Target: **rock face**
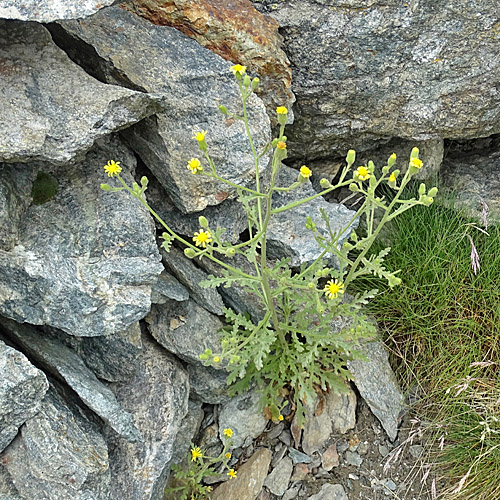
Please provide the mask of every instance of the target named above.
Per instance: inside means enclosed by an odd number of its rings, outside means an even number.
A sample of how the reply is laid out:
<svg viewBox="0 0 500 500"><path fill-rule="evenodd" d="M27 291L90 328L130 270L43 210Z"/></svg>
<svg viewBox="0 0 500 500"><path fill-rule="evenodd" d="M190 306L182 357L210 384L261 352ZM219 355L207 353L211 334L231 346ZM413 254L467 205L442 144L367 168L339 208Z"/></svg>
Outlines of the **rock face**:
<svg viewBox="0 0 500 500"><path fill-rule="evenodd" d="M40 365L52 375L65 382L76 392L86 406L102 419L120 436L132 442L142 441L142 437L135 426L131 415L120 406L111 390L101 382L97 378L83 362L74 351L28 325L20 325L12 321L4 320L4 327L12 339Z"/></svg>
<svg viewBox="0 0 500 500"><path fill-rule="evenodd" d="M242 123L221 115L217 107L223 103L231 110L239 112L241 100L236 82L229 68L230 64L173 28L154 25L118 7L111 7L100 12L83 22L69 21L60 23L66 33L54 30L54 36L74 48L68 52L83 64L93 64L101 78L110 83L115 83L161 95L164 99L164 111L153 118L145 120L125 133L126 139L165 188L177 208L183 212L199 211L210 205L216 205L234 194L234 189L204 176L189 175L186 166L191 156L203 158L193 137L193 131L208 131L206 138L210 154L221 176L237 184L249 185L254 177L253 160ZM260 152L270 137L270 125L262 101L254 95L248 100L249 116L255 146Z"/></svg>
<svg viewBox="0 0 500 500"><path fill-rule="evenodd" d="M105 180L103 166L110 157L120 156L129 167L122 173L127 182L132 183L134 159L126 148L117 139L92 149L83 162L64 167L35 163L25 166L51 179L55 184L54 192L42 204L31 204L20 223L16 245L10 252L0 250L0 312L18 322L50 325L76 336L101 336L121 332L146 315L150 308L151 286L163 269L153 235L153 225L149 214L138 202L125 192L108 193L101 190L98 185Z"/></svg>
<svg viewBox="0 0 500 500"><path fill-rule="evenodd" d="M284 39L284 48L290 60L293 74L293 90L296 96L295 120L289 142L294 154L307 159L331 156L332 150L367 149L379 141L394 137L416 140L483 137L500 131L500 98L496 86L500 78L500 51L498 25L498 4L496 0L481 0L471 3L455 0L422 0L417 3L390 0L385 2L357 0L288 0L280 3L254 1L255 6L264 11L271 3L276 8L270 13L277 21Z"/></svg>
<svg viewBox="0 0 500 500"><path fill-rule="evenodd" d="M157 111L161 98L98 82L70 60L64 52L56 46L46 28L36 23L0 20L0 86L3 90L0 99L0 161L21 162L32 160L42 160L63 164L83 155L92 145L96 139L128 126Z"/></svg>
<svg viewBox="0 0 500 500"><path fill-rule="evenodd" d="M72 19L85 17L94 13L98 10L111 4L116 0L16 0L5 0L0 7L0 18L15 19L26 21L49 22L62 19Z"/></svg>
<svg viewBox="0 0 500 500"><path fill-rule="evenodd" d="M160 25L173 26L205 47L229 61L245 65L253 76L258 76L261 81L259 94L266 104L270 116L275 117L276 106L287 106L290 110L295 99L290 89L292 76L288 58L281 48L282 38L278 31L278 23L273 19L258 12L249 0L234 0L230 2L215 0L208 0L194 3L188 0L133 0L130 7L135 12L154 23Z"/></svg>
<svg viewBox="0 0 500 500"><path fill-rule="evenodd" d="M164 490L168 477L170 462L175 452L174 445L176 436L188 409L189 384L187 374L178 361L157 344L148 335L142 336L143 352L139 369L134 379L127 383L117 383L110 386L122 406L134 416L134 421L144 440L138 443L131 443L114 435L108 437L111 473L113 487L109 500L162 500Z"/></svg>
<svg viewBox="0 0 500 500"><path fill-rule="evenodd" d="M32 365L24 355L0 341L0 372L2 376L0 384L0 453L14 439L20 426L27 420L34 416L40 410L40 403L48 388L48 383L44 374Z"/></svg>
<svg viewBox="0 0 500 500"><path fill-rule="evenodd" d="M43 402L37 415L27 421L21 429L21 433L4 452L2 456L2 463L22 497L26 499L43 498L49 500L99 500L108 498L111 490L108 451L104 440L93 423L87 420L76 407L69 406L54 390L50 390Z"/></svg>

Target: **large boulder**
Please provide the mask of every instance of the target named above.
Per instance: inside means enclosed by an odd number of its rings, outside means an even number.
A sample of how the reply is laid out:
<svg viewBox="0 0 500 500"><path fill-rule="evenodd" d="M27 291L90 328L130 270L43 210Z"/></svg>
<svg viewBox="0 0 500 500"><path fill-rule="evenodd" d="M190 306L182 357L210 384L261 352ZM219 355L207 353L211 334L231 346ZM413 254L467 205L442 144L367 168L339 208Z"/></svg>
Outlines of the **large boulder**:
<svg viewBox="0 0 500 500"><path fill-rule="evenodd" d="M83 18L92 14L104 7L112 4L116 0L11 0L4 0L0 9L0 18L15 19L26 21L48 22L63 19Z"/></svg>
<svg viewBox="0 0 500 500"><path fill-rule="evenodd" d="M158 110L161 98L99 82L90 76L81 68L73 63L61 49L56 46L46 28L39 24L0 20L0 87L2 91L0 97L0 161L15 162L26 162L32 160L42 160L63 164L82 156L98 138L135 123Z"/></svg>
<svg viewBox="0 0 500 500"><path fill-rule="evenodd" d="M154 25L139 17L118 7L114 6L103 10L83 22L63 21L52 33L74 59L106 81L161 95L164 99L164 110L154 118L149 118L123 132L129 145L135 150L165 189L178 209L185 213L201 210L210 205L216 205L235 194L234 188L208 177L190 174L185 166L191 157L201 157L207 172L210 168L193 137L195 131L208 131L206 138L210 154L220 175L236 184L249 185L254 181L254 161L242 122L221 115L218 106L223 103L231 110L239 113L241 106L240 91L231 71L229 63L174 28ZM270 138L270 123L261 100L253 94L248 101L249 115L255 148L260 153ZM265 157L262 166L268 165Z"/></svg>
<svg viewBox="0 0 500 500"><path fill-rule="evenodd" d="M134 416L135 423L144 438L143 442L131 443L115 434L107 436L110 453L110 462L113 488L109 500L163 500L164 492L171 464L180 442L175 440L183 424L183 420L188 410L189 383L187 374L178 360L168 353L148 336L142 335L143 353L138 371L134 379L127 382L111 384L110 387L123 407Z"/></svg>
<svg viewBox="0 0 500 500"><path fill-rule="evenodd" d="M500 53L497 0L480 0L473 2L458 0L422 0L416 3L391 0L383 2L360 0L288 0L281 2L255 0L254 4L277 20L284 39L284 48L290 60L293 74L293 90L296 96L295 121L290 134L290 146L296 156L308 159L331 156L334 150L345 152L351 147L361 151L393 136L422 142L431 139L484 137L500 131L500 95L497 89L500 78Z"/></svg>
<svg viewBox="0 0 500 500"><path fill-rule="evenodd" d="M0 382L0 453L14 439L20 426L39 411L41 402L48 388L48 382L43 372L33 366L23 354L0 341L0 372L2 376Z"/></svg>
<svg viewBox="0 0 500 500"><path fill-rule="evenodd" d="M30 419L23 425L19 434L2 454L2 463L10 478L5 484L14 484L22 498L29 499L41 498L49 500L104 500L109 498L111 488L107 446L97 427L83 415L80 409L62 398L55 390L50 389L41 405L39 413ZM12 496L16 500L20 497Z"/></svg>
<svg viewBox="0 0 500 500"><path fill-rule="evenodd" d="M0 313L20 323L27 322L37 325L47 324L77 336L100 336L122 332L149 313L150 305L151 287L163 269L154 236L154 225L148 212L126 192L112 193L102 191L98 185L107 178L102 167L111 158L121 157L127 167L122 176L130 184L133 180L135 160L130 152L115 138L89 151L84 161L63 167L37 163L25 166L38 173L30 191L44 190L44 198L30 205L19 224L17 245L10 251L0 250Z"/></svg>

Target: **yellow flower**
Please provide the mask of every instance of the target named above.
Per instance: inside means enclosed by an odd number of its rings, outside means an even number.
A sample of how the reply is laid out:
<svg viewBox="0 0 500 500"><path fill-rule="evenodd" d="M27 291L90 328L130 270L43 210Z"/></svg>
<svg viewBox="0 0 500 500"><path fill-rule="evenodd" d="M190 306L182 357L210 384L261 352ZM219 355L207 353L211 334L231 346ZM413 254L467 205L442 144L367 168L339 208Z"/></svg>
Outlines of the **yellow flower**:
<svg viewBox="0 0 500 500"><path fill-rule="evenodd" d="M329 299L333 299L339 294L343 294L344 292L343 287L344 289L344 284L336 279L334 280L329 280L325 286L323 290L325 294Z"/></svg>
<svg viewBox="0 0 500 500"><path fill-rule="evenodd" d="M389 182L394 183L392 182L396 182L396 177L394 173L391 173L389 177Z"/></svg>
<svg viewBox="0 0 500 500"><path fill-rule="evenodd" d="M213 360L215 363L219 363L220 361L220 357L216 356L213 358Z"/></svg>
<svg viewBox="0 0 500 500"><path fill-rule="evenodd" d="M225 454L225 458L228 459L230 459L232 455L231 456L231 452L230 454L229 452Z"/></svg>
<svg viewBox="0 0 500 500"><path fill-rule="evenodd" d="M286 115L288 112L287 108L284 106L280 106L276 108L276 113L282 115Z"/></svg>
<svg viewBox="0 0 500 500"><path fill-rule="evenodd" d="M278 421L283 421L284 420L284 416L280 414L278 418L280 420Z"/></svg>
<svg viewBox="0 0 500 500"><path fill-rule="evenodd" d="M242 76L245 74L246 70L246 66L243 66L239 64L236 64L230 68L234 75L240 74L238 75Z"/></svg>
<svg viewBox="0 0 500 500"><path fill-rule="evenodd" d="M192 174L196 174L203 171L203 168L199 159L197 158L192 158L188 163L186 168L190 170Z"/></svg>
<svg viewBox="0 0 500 500"><path fill-rule="evenodd" d="M417 158L412 158L410 161L410 167L414 167L418 169L420 169L423 165L423 161Z"/></svg>
<svg viewBox="0 0 500 500"><path fill-rule="evenodd" d="M202 130L203 131L195 132L192 139L196 139L198 142L202 142L205 140L205 136L207 132Z"/></svg>
<svg viewBox="0 0 500 500"><path fill-rule="evenodd" d="M278 149L285 150L286 148L287 147L285 142L281 141L279 141L276 146Z"/></svg>
<svg viewBox="0 0 500 500"><path fill-rule="evenodd" d="M228 473L226 474L231 478L236 478L237 473L234 469L230 469Z"/></svg>
<svg viewBox="0 0 500 500"><path fill-rule="evenodd" d="M312 171L306 166L304 165L300 167L300 175L305 178L308 178L312 176Z"/></svg>
<svg viewBox="0 0 500 500"><path fill-rule="evenodd" d="M112 177L119 174L122 170L121 165L120 167L120 162L116 162L112 160L110 160L104 167L104 169L110 178L111 177Z"/></svg>
<svg viewBox="0 0 500 500"><path fill-rule="evenodd" d="M231 437L233 436L233 430L231 428L227 428L223 430L223 432L224 436Z"/></svg>
<svg viewBox="0 0 500 500"><path fill-rule="evenodd" d="M355 178L360 179L358 180L364 181L369 179L371 175L366 167L362 166L360 166L355 170L354 174Z"/></svg>
<svg viewBox="0 0 500 500"><path fill-rule="evenodd" d="M212 242L211 234L209 230L205 231L201 228L200 231L194 233L194 237L192 238L196 245L201 247L206 248L206 245Z"/></svg>
<svg viewBox="0 0 500 500"><path fill-rule="evenodd" d="M197 460L197 458L199 458L203 456L200 447L195 447L191 448L192 459L191 459L193 462Z"/></svg>

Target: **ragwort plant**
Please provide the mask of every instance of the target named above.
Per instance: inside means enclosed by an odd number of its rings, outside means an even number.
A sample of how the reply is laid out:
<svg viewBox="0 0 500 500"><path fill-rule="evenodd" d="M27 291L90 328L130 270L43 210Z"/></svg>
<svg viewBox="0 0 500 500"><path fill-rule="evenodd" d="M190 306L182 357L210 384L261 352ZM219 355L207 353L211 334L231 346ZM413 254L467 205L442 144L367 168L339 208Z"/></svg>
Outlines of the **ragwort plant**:
<svg viewBox="0 0 500 500"><path fill-rule="evenodd" d="M346 367L346 361L363 357L357 347L362 339L374 338L376 331L361 307L377 293L376 289L346 297L352 282L362 276L372 274L386 279L390 287L400 284L399 277L383 268L384 258L390 249L384 249L376 255L368 256L368 251L385 224L416 205L431 205L438 188L427 190L425 184L421 185L418 198L402 199L403 191L412 177L423 166L417 147L412 150L408 167L404 175L394 168L396 154L391 155L378 177L373 162L354 168L355 150L349 150L346 163L335 186L326 179L321 179L322 192L277 208L272 207L272 197L274 192L290 192L309 180L313 172L306 166L301 167L296 181L289 186L276 186L281 163L287 156L287 139L284 133L288 110L282 106L276 109L280 135L258 152L252 139L247 116L247 100L260 84L258 78L250 79L244 66L236 65L231 68L241 93L242 107L236 113L229 112L225 106L220 106L221 113L243 123L255 165L255 188L237 185L221 177L209 154L205 131L197 131L193 138L197 141L202 158L191 158L186 166L193 175L203 175L232 186L247 213L249 240L234 245L221 239L224 229L212 227L205 217L199 217L200 228L190 241L175 233L148 204L144 196L149 181L146 177L129 187L119 175L122 169L118 162L111 161L104 167L109 176L118 178L121 187L100 186L107 191L126 190L146 207L164 228L162 247L168 252L174 240L185 247L185 255L192 259L208 258L221 265L221 277L211 276L200 285L207 287L239 285L259 297L265 312L259 322L253 323L248 315L225 309L227 325L223 330L220 352L206 351L199 356L208 365L225 364L229 373L228 384L232 384L232 393L238 393L255 384L261 390L263 403L273 420L280 419L284 395L289 393L300 424L305 420L305 404L313 401L318 390L345 391L351 377ZM327 235L320 232L312 218L308 216L305 226L322 250L314 262L301 265L300 270L291 270L288 258L273 263L268 260L266 234L272 215L290 210L344 186L363 197L363 202L348 224L339 230L333 230L325 211L321 215L328 229ZM231 264L231 257L242 254L252 266L253 272L249 273ZM377 194L377 187L387 184L396 193L390 202ZM260 161L269 162L269 155L271 159L270 179L265 186L262 180ZM366 233L362 236L351 230L359 216L366 219ZM343 327L337 327L339 318L343 319ZM375 218L377 209L382 215ZM339 243L350 234L349 240Z"/></svg>

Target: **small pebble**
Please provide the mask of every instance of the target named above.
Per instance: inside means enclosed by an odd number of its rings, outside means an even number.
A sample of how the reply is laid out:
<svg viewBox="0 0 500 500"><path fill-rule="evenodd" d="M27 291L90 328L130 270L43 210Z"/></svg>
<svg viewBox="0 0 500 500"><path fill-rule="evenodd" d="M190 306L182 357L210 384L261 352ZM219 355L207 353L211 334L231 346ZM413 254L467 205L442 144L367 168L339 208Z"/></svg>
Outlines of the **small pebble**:
<svg viewBox="0 0 500 500"><path fill-rule="evenodd" d="M348 450L349 446L348 442L344 440L337 443L336 446L338 453L342 453L347 450Z"/></svg>
<svg viewBox="0 0 500 500"><path fill-rule="evenodd" d="M389 489L389 490L394 491L397 489L397 485L389 478L386 478L384 482L384 486Z"/></svg>
<svg viewBox="0 0 500 500"><path fill-rule="evenodd" d="M267 437L270 441L271 440L278 438L284 430L284 426L283 422L278 423L280 424L273 425L271 429L267 433Z"/></svg>
<svg viewBox="0 0 500 500"><path fill-rule="evenodd" d="M302 481L309 473L309 466L306 464L302 463L298 463L298 464L294 466L293 473L290 480L292 482L298 481Z"/></svg>
<svg viewBox="0 0 500 500"><path fill-rule="evenodd" d="M365 455L369 450L369 445L368 441L366 441L361 443L360 443L357 448L357 452L362 455Z"/></svg>
<svg viewBox="0 0 500 500"><path fill-rule="evenodd" d="M348 476L349 479L355 480L359 480L359 476L358 476L354 474L350 473Z"/></svg>
<svg viewBox="0 0 500 500"><path fill-rule="evenodd" d="M387 446L383 445L379 445L378 448L378 450L381 456L385 458L389 453L390 451Z"/></svg>
<svg viewBox="0 0 500 500"><path fill-rule="evenodd" d="M290 446L292 442L292 439L291 434L289 430L284 430L279 436L279 440L285 444L286 446Z"/></svg>
<svg viewBox="0 0 500 500"><path fill-rule="evenodd" d="M289 448L288 449L289 457L291 458L294 465L298 463L304 463L308 464L312 462L312 461L311 457L303 453L292 447L291 447Z"/></svg>
<svg viewBox="0 0 500 500"><path fill-rule="evenodd" d="M358 467L362 464L363 460L363 458L356 452L352 452L348 450L345 454L345 462L350 465L352 465Z"/></svg>
<svg viewBox="0 0 500 500"><path fill-rule="evenodd" d="M413 445L409 447L409 452L413 457L418 459L419 458L422 456L424 449L422 445Z"/></svg>
<svg viewBox="0 0 500 500"><path fill-rule="evenodd" d="M333 468L339 466L339 456L337 451L336 444L331 444L323 454L322 459L322 465L325 470L329 471Z"/></svg>

